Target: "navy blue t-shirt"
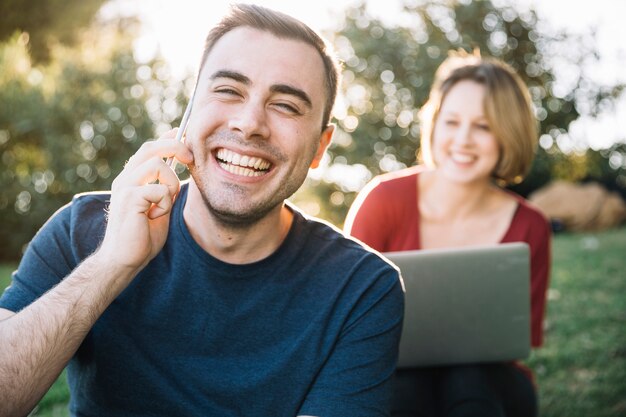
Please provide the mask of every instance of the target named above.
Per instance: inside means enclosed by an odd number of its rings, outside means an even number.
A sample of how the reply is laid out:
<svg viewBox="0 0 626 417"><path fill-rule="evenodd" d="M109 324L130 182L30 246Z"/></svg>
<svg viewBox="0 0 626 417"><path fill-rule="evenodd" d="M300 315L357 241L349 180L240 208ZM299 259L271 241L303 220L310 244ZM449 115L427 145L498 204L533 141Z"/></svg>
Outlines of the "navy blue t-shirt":
<svg viewBox="0 0 626 417"><path fill-rule="evenodd" d="M243 265L226 264L205 252L192 238L182 216L188 186L184 185L172 212L167 241L161 252L147 265L99 318L68 365L68 380L71 392L70 410L74 416L297 416L387 416L391 399L391 380L396 364L404 303L403 291L397 270L375 254L325 223L306 217L291 206L295 219L286 239L275 253L260 261ZM52 217L30 243L10 286L0 298L0 307L15 311L24 308L65 277L98 246L104 236L108 193L81 194Z"/></svg>

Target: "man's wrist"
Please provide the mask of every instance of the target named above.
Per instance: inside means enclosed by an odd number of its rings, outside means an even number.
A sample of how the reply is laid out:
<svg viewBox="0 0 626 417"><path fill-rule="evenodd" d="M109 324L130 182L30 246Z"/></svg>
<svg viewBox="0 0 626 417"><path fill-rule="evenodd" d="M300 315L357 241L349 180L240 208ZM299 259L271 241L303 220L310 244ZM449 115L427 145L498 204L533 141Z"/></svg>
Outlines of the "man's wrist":
<svg viewBox="0 0 626 417"><path fill-rule="evenodd" d="M142 266L127 265L118 261L116 257L109 251L101 247L96 250L93 254L84 260L80 267L81 271L81 275L98 281L93 283L98 286L102 285L109 290L113 291L116 297L132 280L142 268Z"/></svg>

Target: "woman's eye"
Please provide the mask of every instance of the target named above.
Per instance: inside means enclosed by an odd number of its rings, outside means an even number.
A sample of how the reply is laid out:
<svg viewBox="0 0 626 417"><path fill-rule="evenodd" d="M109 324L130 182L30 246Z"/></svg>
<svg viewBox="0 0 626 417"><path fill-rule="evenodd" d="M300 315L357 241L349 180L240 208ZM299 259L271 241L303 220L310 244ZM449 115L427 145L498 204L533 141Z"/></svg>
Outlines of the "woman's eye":
<svg viewBox="0 0 626 417"><path fill-rule="evenodd" d="M477 127L481 130L486 131L490 131L489 125L485 124L478 124Z"/></svg>
<svg viewBox="0 0 626 417"><path fill-rule="evenodd" d="M445 124L449 126L455 126L459 123L455 120L445 120Z"/></svg>

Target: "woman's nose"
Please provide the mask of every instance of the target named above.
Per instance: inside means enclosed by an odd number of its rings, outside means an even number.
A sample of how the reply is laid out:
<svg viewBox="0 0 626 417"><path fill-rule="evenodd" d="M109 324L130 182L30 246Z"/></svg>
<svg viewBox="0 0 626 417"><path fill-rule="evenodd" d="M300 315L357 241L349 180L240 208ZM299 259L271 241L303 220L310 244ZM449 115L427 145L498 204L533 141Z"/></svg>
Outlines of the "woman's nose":
<svg viewBox="0 0 626 417"><path fill-rule="evenodd" d="M472 139L471 131L471 127L469 124L465 124L461 123L454 133L454 142L457 144L465 145L470 143Z"/></svg>

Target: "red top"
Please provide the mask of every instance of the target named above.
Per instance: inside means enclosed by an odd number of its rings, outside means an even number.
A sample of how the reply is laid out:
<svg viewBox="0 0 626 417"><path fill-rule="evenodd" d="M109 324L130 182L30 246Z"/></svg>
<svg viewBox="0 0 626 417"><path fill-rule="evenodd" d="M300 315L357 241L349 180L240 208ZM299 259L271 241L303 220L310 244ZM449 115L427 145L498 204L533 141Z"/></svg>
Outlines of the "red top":
<svg viewBox="0 0 626 417"><path fill-rule="evenodd" d="M417 177L424 168L418 166L376 177L360 193L349 211L345 224L345 231L380 252L384 252L421 249ZM500 243L525 242L530 246L531 286L531 346L536 347L541 346L543 341L543 330L542 325L545 309L550 267L550 249L551 231L548 221L539 211L522 198L511 193L518 202L518 206L510 225Z"/></svg>

